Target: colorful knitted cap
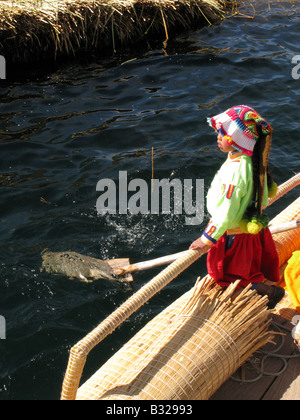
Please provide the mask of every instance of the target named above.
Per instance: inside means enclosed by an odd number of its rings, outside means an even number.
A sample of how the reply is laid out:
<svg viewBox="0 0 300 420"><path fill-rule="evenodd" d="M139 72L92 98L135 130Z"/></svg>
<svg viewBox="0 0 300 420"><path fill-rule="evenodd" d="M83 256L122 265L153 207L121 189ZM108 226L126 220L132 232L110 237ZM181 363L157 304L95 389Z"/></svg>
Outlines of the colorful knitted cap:
<svg viewBox="0 0 300 420"><path fill-rule="evenodd" d="M251 107L243 105L235 106L220 114L208 119L208 123L215 129L220 131L223 136L227 136L231 139L233 147L246 154L252 156L255 144L259 137L259 125L261 128L261 132L266 135L272 133L272 127Z"/></svg>

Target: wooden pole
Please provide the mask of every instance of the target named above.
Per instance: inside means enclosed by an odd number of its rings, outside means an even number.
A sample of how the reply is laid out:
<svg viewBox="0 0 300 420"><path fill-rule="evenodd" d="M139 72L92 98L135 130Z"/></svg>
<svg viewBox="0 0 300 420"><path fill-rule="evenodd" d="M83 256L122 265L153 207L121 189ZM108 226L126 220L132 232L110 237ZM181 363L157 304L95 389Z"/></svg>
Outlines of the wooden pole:
<svg viewBox="0 0 300 420"><path fill-rule="evenodd" d="M157 258L152 260L140 262L139 263L131 264L126 267L115 270L115 275L123 275L137 271L141 271L158 267L162 265L170 264L171 263L180 257L182 257L187 251L183 251L178 253L177 253ZM279 233L293 229L300 228L300 220L296 220L279 225L272 226L271 224L269 227L271 234Z"/></svg>

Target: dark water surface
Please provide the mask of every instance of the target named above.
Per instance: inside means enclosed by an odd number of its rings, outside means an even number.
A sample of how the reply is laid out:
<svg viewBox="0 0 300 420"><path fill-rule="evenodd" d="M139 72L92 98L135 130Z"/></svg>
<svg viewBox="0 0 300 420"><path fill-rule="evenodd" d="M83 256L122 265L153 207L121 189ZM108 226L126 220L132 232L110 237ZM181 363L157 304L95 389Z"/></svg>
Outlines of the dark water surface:
<svg viewBox="0 0 300 420"><path fill-rule="evenodd" d="M300 170L299 143L300 119L299 109L300 79L292 78L292 57L300 53L300 3L256 4L255 20L244 17L230 18L220 25L181 36L164 51L155 51L121 65L104 66L100 63L67 66L53 73L26 82L7 84L0 82L0 195L0 314L6 318L6 340L0 340L0 400L33 399L38 400L59 398L70 347L83 337L155 274L158 270L137 274L132 288L102 280L89 284L40 272L41 252L46 248L53 251L71 250L99 258L129 257L136 262L184 250L199 236L207 220L207 213L201 226L188 226L181 215L146 214L97 216L97 182L105 177L118 183L119 171L127 171L129 180L141 178L151 185L152 168L151 153L154 147L154 178L203 179L206 192L213 175L226 157L216 147L215 134L206 125L206 117L241 103L255 107L275 127L271 159L276 180L281 183ZM84 381L150 319L192 286L198 276L206 274L205 259L196 263L168 286L103 342L90 354L83 376ZM299 195L295 190L268 210L271 218Z"/></svg>

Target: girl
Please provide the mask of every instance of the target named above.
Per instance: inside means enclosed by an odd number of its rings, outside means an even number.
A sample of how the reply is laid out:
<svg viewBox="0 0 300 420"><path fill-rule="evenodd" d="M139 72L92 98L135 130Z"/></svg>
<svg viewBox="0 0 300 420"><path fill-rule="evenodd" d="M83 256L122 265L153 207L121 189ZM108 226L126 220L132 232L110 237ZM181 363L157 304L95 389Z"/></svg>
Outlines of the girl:
<svg viewBox="0 0 300 420"><path fill-rule="evenodd" d="M259 294L268 296L270 310L284 297L284 289L277 286L267 286L263 282L266 278L276 283L280 281L278 256L273 239L267 226L269 221L262 213L262 208L268 204L268 190L276 193L276 185L267 175L267 166L272 137L272 128L256 111L248 106L241 105L232 108L208 120L209 124L218 132L217 143L221 151L228 154L227 159L215 176L207 195L207 206L211 219L201 237L191 244L190 249L200 249L207 245L211 246L207 259L207 268L210 275L219 285L226 286L238 279L241 279L240 286L245 288L250 282Z"/></svg>

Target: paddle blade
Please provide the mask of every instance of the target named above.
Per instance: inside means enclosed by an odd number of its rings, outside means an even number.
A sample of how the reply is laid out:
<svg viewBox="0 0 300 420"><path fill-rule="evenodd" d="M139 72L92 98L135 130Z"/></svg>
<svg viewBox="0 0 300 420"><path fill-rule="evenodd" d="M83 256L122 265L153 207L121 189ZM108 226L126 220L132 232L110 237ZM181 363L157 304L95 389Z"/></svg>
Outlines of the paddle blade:
<svg viewBox="0 0 300 420"><path fill-rule="evenodd" d="M117 270L122 269L123 269L131 264L129 258L118 258L120 259L105 260L105 264L106 262L111 268L114 273L118 276L116 273ZM134 278L132 274L130 273L126 273L128 274L125 274L121 277L119 279L121 282L122 280L125 282L133 282L134 280Z"/></svg>

